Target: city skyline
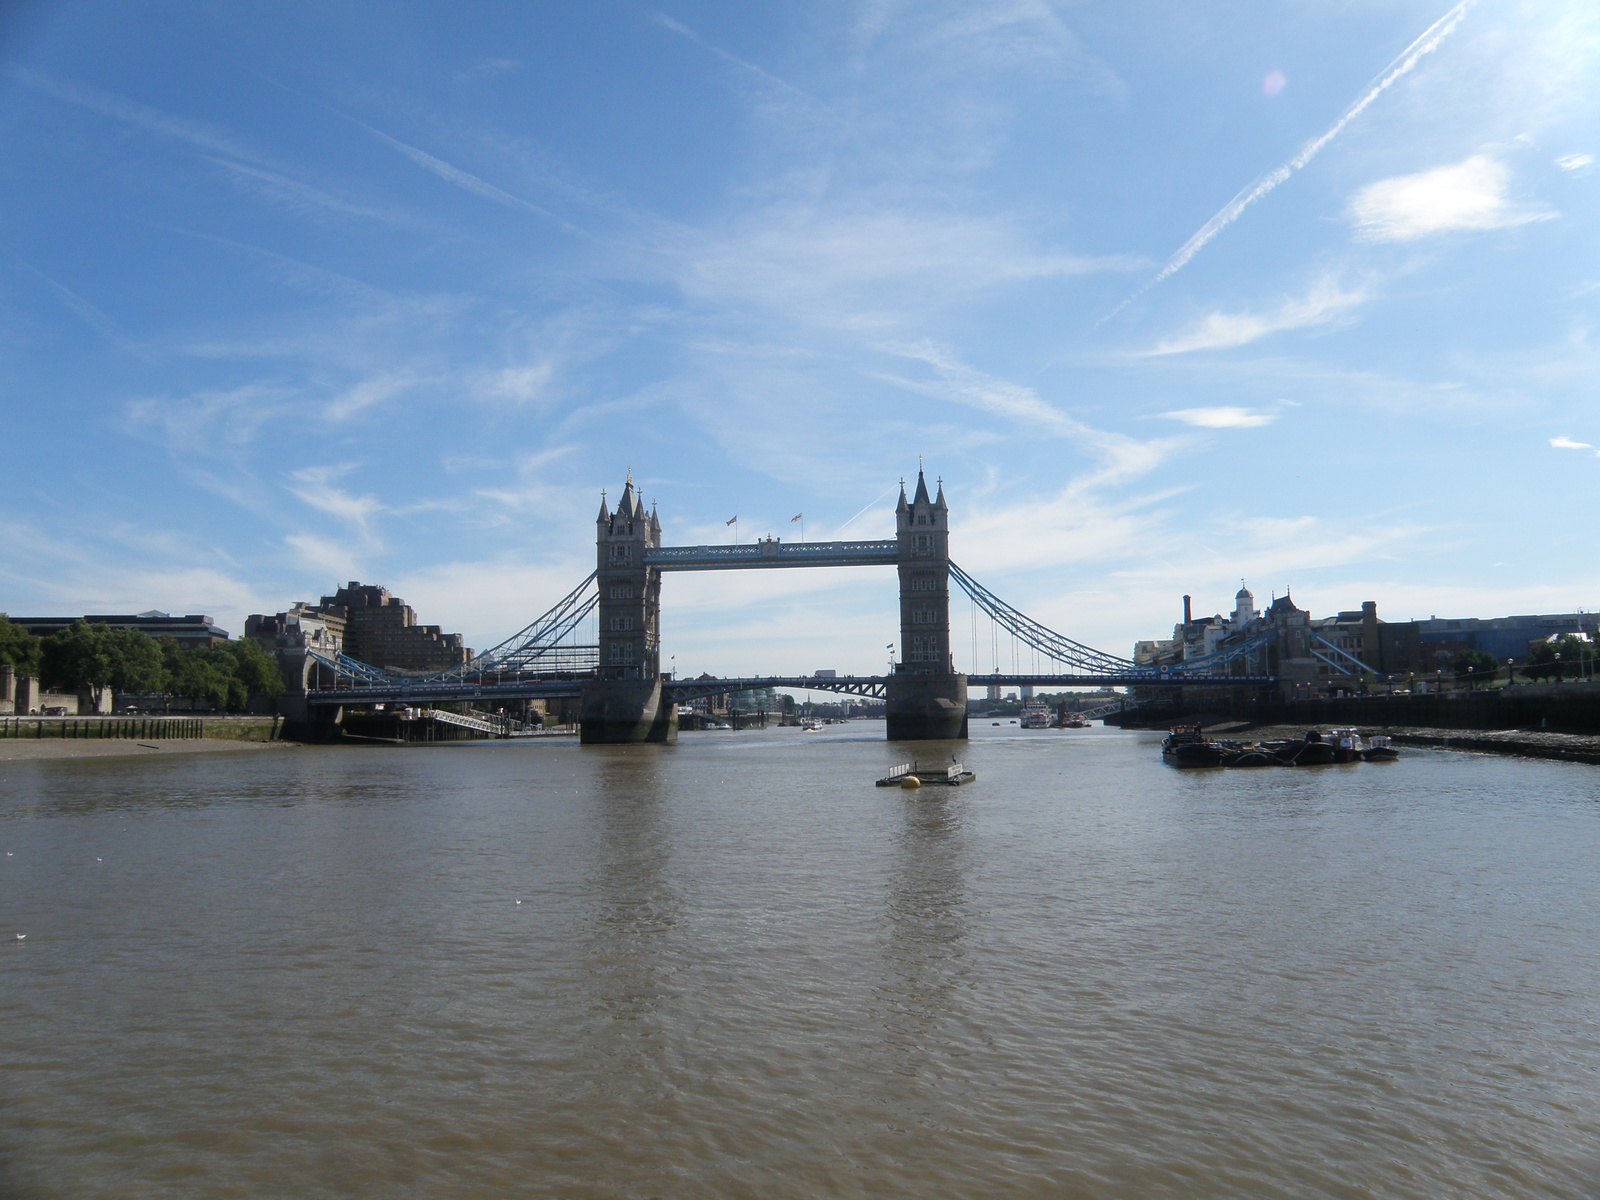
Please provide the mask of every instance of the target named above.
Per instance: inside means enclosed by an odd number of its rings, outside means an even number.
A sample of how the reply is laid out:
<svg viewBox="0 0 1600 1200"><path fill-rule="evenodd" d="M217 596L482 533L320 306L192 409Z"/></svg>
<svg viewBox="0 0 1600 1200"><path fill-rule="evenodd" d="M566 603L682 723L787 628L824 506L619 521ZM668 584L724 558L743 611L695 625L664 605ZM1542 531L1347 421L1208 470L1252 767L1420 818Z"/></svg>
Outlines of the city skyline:
<svg viewBox="0 0 1600 1200"><path fill-rule="evenodd" d="M1568 528L1596 500L1600 422L1594 412L1595 79L1600 16L1575 3L1248 5L1200 18L1176 3L1101 10L1020 2L969 5L809 4L773 13L715 4L590 6L581 11L150 7L74 4L19 10L0 24L6 400L0 606L15 612L206 611L228 628L355 580L384 586L475 648L499 643L593 569L593 508L632 471L671 544L693 544L791 534L804 511L809 539L889 537L898 482L923 460L950 496L951 557L1031 616L1116 655L1171 628L1186 592L1200 614L1227 610L1242 577L1262 601L1287 589L1318 616L1374 599L1385 620L1587 609L1600 580ZM663 651L684 671L877 670L897 603L892 573L842 569L672 578L663 593ZM968 641L964 601L950 612L958 664Z"/></svg>

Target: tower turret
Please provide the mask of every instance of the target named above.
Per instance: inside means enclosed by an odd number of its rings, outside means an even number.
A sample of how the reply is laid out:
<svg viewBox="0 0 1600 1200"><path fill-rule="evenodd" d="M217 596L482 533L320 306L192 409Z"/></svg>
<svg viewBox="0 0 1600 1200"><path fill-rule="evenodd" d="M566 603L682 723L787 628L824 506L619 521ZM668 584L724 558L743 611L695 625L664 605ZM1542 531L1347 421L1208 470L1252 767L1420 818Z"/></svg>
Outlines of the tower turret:
<svg viewBox="0 0 1600 1200"><path fill-rule="evenodd" d="M644 563L645 550L660 546L660 524L646 511L632 481L630 472L616 510L608 513L603 502L597 525L597 581L599 592L599 671L601 678L655 680L659 675L659 570Z"/></svg>
<svg viewBox="0 0 1600 1200"><path fill-rule="evenodd" d="M906 502L903 485L896 512L901 608L901 659L896 671L923 674L946 674L953 671L949 635L948 557L948 511L940 485L938 502L931 500L921 468L912 501Z"/></svg>

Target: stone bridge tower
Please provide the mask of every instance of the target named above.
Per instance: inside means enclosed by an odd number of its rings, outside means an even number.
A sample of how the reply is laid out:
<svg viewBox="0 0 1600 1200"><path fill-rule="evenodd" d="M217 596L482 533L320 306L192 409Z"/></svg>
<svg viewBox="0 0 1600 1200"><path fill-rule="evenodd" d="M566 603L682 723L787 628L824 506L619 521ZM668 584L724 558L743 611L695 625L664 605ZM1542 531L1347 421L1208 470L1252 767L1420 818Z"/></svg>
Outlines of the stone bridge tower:
<svg viewBox="0 0 1600 1200"><path fill-rule="evenodd" d="M580 714L580 736L583 743L663 742L677 740L676 707L663 699L659 657L660 570L644 563L645 551L660 547L662 529L653 510L647 512L632 482L630 473L617 509L610 512L603 501L596 523L599 663L597 679L583 686Z"/></svg>
<svg viewBox="0 0 1600 1200"><path fill-rule="evenodd" d="M616 511L609 514L603 502L597 521L597 582L599 593L599 676L606 679L651 680L659 676L659 625L660 571L644 563L645 550L660 547L661 528L654 512L647 512L632 483L630 474Z"/></svg>
<svg viewBox="0 0 1600 1200"><path fill-rule="evenodd" d="M903 485L896 511L897 566L900 586L901 655L887 686L887 735L890 740L962 738L967 737L966 676L955 674L950 644L948 510L940 482L937 496L931 500L920 468L916 490L908 503Z"/></svg>

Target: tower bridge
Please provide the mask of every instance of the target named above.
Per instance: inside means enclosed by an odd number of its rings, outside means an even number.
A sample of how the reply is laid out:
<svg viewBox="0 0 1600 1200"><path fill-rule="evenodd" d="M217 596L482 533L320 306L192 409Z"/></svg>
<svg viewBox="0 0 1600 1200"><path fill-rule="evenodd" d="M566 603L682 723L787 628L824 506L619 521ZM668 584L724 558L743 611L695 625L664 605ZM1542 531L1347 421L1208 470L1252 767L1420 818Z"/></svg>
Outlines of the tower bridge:
<svg viewBox="0 0 1600 1200"><path fill-rule="evenodd" d="M949 559L949 512L940 481L932 496L921 470L910 498L901 484L894 539L793 543L771 539L730 546L664 546L657 512L646 508L630 477L614 510L603 501L596 519L596 570L558 603L504 643L456 667L427 676L402 675L345 657L310 652L324 676L304 694L308 708L326 712L344 705L579 697L582 742L615 743L676 740L676 704L699 696L773 687L841 692L883 699L889 740L965 738L968 685L1083 687L1172 684L1250 686L1274 682L1265 669L1268 638L1254 639L1220 654L1158 670L1094 649L1047 628L995 596ZM899 580L901 658L884 676L766 676L710 680L675 680L662 675L660 632L661 576L674 571L892 565ZM955 670L950 631L950 583L952 578L997 625L1059 670L970 676ZM596 617L596 643L577 644L576 633L592 614Z"/></svg>

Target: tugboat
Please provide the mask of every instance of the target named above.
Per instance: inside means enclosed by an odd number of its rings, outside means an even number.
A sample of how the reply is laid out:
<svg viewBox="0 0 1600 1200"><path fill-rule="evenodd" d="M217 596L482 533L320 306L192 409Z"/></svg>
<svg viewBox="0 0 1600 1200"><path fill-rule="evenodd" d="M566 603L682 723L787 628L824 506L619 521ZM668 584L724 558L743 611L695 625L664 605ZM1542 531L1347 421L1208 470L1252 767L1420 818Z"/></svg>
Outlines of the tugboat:
<svg viewBox="0 0 1600 1200"><path fill-rule="evenodd" d="M1338 728L1323 736L1324 740L1330 742L1334 747L1334 761L1340 763L1356 762L1362 760L1365 745L1357 729L1353 728Z"/></svg>
<svg viewBox="0 0 1600 1200"><path fill-rule="evenodd" d="M1392 746L1390 738L1386 735L1373 735L1367 742L1366 746L1362 751L1362 758L1367 762L1391 762L1397 760L1399 756L1399 751Z"/></svg>
<svg viewBox="0 0 1600 1200"><path fill-rule="evenodd" d="M1181 768L1222 766L1226 751L1220 743L1205 738L1200 725L1174 725L1162 745L1163 758L1170 764Z"/></svg>

